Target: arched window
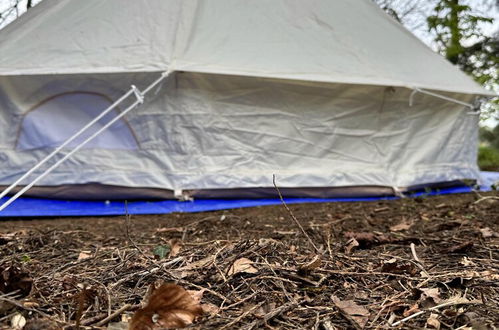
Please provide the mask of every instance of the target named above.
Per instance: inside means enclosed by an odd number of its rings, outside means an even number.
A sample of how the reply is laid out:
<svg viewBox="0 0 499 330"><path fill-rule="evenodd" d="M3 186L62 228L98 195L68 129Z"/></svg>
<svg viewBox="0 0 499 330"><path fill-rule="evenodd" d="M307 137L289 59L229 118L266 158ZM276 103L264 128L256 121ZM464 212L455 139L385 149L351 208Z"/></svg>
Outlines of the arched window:
<svg viewBox="0 0 499 330"><path fill-rule="evenodd" d="M23 119L16 146L17 150L27 150L39 148L56 147L60 145L103 111L112 104L111 100L104 95L86 92L71 92L57 95L43 101L25 115ZM138 143L130 127L125 120L120 119L82 148L117 149L138 149ZM68 148L75 147L90 135L114 118L119 113L115 110L103 117L86 132L69 144Z"/></svg>

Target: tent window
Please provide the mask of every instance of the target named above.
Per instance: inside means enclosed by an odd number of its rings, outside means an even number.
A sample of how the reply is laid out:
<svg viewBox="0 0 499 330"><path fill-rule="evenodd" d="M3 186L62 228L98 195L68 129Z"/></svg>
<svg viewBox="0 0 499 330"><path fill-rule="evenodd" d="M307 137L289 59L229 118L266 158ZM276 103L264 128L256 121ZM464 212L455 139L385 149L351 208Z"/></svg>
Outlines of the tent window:
<svg viewBox="0 0 499 330"><path fill-rule="evenodd" d="M40 103L33 109L27 113L23 119L16 145L17 150L27 150L39 148L56 147L60 145L71 136L98 115L112 103L110 99L101 94L84 92L74 92L56 95ZM131 128L124 119L120 119L82 148L117 149L133 150L138 148L137 140ZM85 133L67 146L72 149L116 116L117 112L111 112L105 116Z"/></svg>

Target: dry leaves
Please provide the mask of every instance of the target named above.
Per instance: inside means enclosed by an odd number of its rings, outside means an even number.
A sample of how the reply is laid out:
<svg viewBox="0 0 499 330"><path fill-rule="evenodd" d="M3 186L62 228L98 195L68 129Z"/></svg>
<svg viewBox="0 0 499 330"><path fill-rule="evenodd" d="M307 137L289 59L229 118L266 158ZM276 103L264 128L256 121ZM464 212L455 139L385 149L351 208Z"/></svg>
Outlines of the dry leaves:
<svg viewBox="0 0 499 330"><path fill-rule="evenodd" d="M407 230L411 228L413 224L414 223L408 223L405 219L403 220L399 224L389 227L390 231L395 232Z"/></svg>
<svg viewBox="0 0 499 330"><path fill-rule="evenodd" d="M428 328L439 329L440 329L440 322L438 319L438 314L433 313L432 312L427 320L427 324Z"/></svg>
<svg viewBox="0 0 499 330"><path fill-rule="evenodd" d="M419 303L420 306L424 308L428 308L440 303L442 300L440 297L440 293L438 288L422 288L418 290L422 291L421 292L421 295Z"/></svg>
<svg viewBox="0 0 499 330"><path fill-rule="evenodd" d="M446 252L451 253L463 253L468 251L473 247L474 243L471 241L467 241L465 242L464 242L455 246L449 247L451 248L446 249Z"/></svg>
<svg viewBox="0 0 499 330"><path fill-rule="evenodd" d="M322 263L321 259L319 255L315 255L310 261L300 266L299 265L298 272L300 274L305 274L309 273L314 270L320 267Z"/></svg>
<svg viewBox="0 0 499 330"><path fill-rule="evenodd" d="M332 298L334 304L347 319L357 328L363 329L366 324L368 320L369 316L369 312L365 307L357 305L353 300L342 301L337 297L333 295Z"/></svg>
<svg viewBox="0 0 499 330"><path fill-rule="evenodd" d="M240 258L235 261L229 269L228 271L228 275L231 276L238 273L246 273L253 274L258 273L258 269L255 268L252 261L246 258Z"/></svg>
<svg viewBox="0 0 499 330"><path fill-rule="evenodd" d="M170 249L171 247L169 255L170 257L174 257L178 255L183 245L182 241L178 239L173 239L169 241Z"/></svg>
<svg viewBox="0 0 499 330"><path fill-rule="evenodd" d="M346 243L345 248L345 253L347 254L351 254L353 250L359 246L360 245L358 241L354 238L352 238Z"/></svg>
<svg viewBox="0 0 499 330"><path fill-rule="evenodd" d="M203 314L203 309L199 302L200 297L193 297L190 293L183 288L175 284L163 284L151 294L147 304L144 308L137 311L133 316L129 326L129 330L152 330L184 327L194 322L195 318Z"/></svg>
<svg viewBox="0 0 499 330"><path fill-rule="evenodd" d="M27 272L23 271L21 267L17 265L0 265L0 292L4 293L4 294L17 291L18 294L22 296L26 296L30 293L32 286L33 281Z"/></svg>
<svg viewBox="0 0 499 330"><path fill-rule="evenodd" d="M494 232L490 227L480 228L479 230L483 237L484 238L499 237L499 233Z"/></svg>
<svg viewBox="0 0 499 330"><path fill-rule="evenodd" d="M79 252L78 259L76 260L81 260L91 258L92 256L92 252L87 250L86 250Z"/></svg>
<svg viewBox="0 0 499 330"><path fill-rule="evenodd" d="M355 239L358 243L360 248L367 248L373 245L389 243L393 241L391 238L381 233L363 232L345 232L344 235L347 239Z"/></svg>
<svg viewBox="0 0 499 330"><path fill-rule="evenodd" d="M393 258L383 263L381 267L381 272L389 273L394 274L408 274L413 275L417 274L418 269L412 263L399 260L395 258Z"/></svg>

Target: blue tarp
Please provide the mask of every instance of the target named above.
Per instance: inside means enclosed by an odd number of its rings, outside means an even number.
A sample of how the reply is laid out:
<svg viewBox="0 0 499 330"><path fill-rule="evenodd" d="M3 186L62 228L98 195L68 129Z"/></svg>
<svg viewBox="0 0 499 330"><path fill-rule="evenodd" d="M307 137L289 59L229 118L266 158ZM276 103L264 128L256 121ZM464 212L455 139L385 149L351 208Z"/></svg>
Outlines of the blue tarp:
<svg viewBox="0 0 499 330"><path fill-rule="evenodd" d="M0 217L47 217L70 216L102 216L121 215L125 214L125 201L72 201L26 198L20 198L0 213ZM162 201L134 201L128 202L128 214L163 214L177 212L199 212L280 204L280 199L258 199L218 200L199 200L183 202L170 200ZM299 198L285 199L287 204L306 203L371 201L382 200L393 200L399 197L365 197L363 198L333 198L329 199ZM471 187L455 187L443 189L419 192L412 195L413 197L438 195L471 192ZM499 181L499 172L482 172L482 184L480 188L483 191L491 190L491 186L494 182ZM2 202L6 201L5 197Z"/></svg>

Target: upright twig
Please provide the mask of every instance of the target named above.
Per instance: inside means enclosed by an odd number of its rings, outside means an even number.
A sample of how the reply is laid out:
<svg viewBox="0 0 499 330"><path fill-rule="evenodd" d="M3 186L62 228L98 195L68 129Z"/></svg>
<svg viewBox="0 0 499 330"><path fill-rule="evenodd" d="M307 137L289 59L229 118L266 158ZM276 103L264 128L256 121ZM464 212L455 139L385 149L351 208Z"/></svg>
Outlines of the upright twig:
<svg viewBox="0 0 499 330"><path fill-rule="evenodd" d="M137 251L153 264L156 264L156 262L146 254L143 251L134 241L131 237L130 234L129 230L130 224L130 219L131 217L128 211L128 203L129 202L125 201L125 223L126 237L127 239Z"/></svg>
<svg viewBox="0 0 499 330"><path fill-rule="evenodd" d="M317 253L320 253L320 251L306 232L298 220L293 213L289 208L284 200L282 195L277 185L276 186L275 174L273 174L273 184L277 192L282 203L292 218L303 234L308 240Z"/></svg>

